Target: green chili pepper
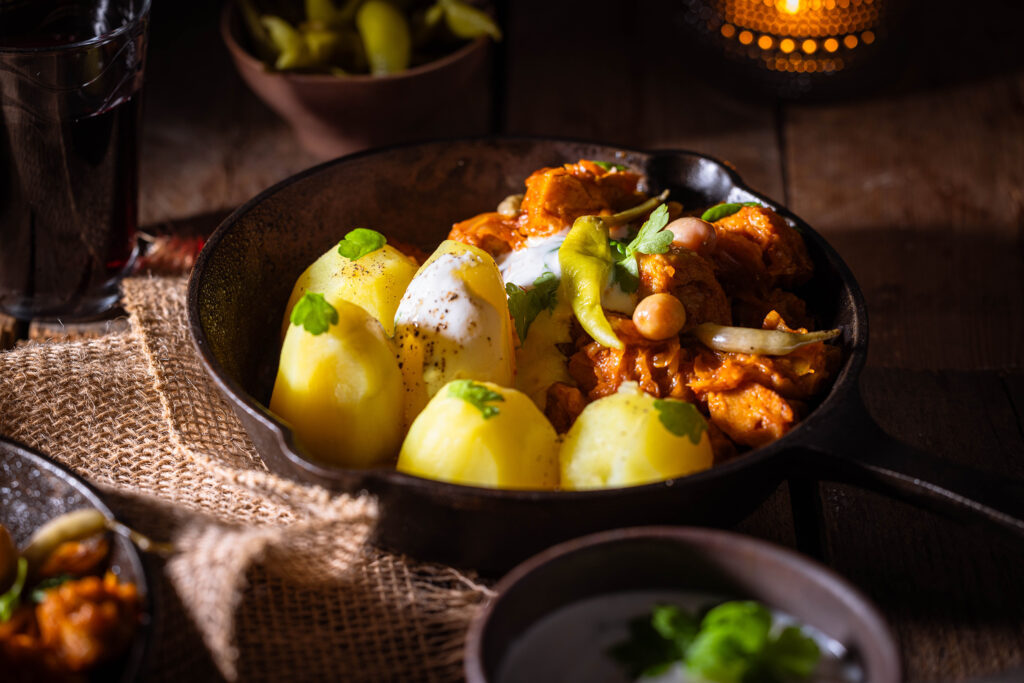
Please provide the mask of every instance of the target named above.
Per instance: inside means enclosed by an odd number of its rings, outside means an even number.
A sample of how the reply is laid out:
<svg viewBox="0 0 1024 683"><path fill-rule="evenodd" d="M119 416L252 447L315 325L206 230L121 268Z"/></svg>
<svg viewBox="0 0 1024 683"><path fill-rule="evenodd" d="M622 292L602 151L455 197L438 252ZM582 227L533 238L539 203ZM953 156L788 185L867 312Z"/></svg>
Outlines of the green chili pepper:
<svg viewBox="0 0 1024 683"><path fill-rule="evenodd" d="M813 343L830 340L840 335L841 330L835 329L804 333L727 326L710 323L702 323L693 330L695 336L706 346L717 351L779 356L788 354L803 346Z"/></svg>
<svg viewBox="0 0 1024 683"><path fill-rule="evenodd" d="M444 10L445 19L449 29L455 36L465 39L473 39L485 35L489 35L496 41L500 41L502 36L500 29L491 17L486 13L460 0L440 0L439 4Z"/></svg>
<svg viewBox="0 0 1024 683"><path fill-rule="evenodd" d="M308 48L302 34L294 27L282 18L271 15L265 15L261 17L261 22L275 48L277 56L274 65L276 69L281 70L300 68L310 65L311 60Z"/></svg>
<svg viewBox="0 0 1024 683"><path fill-rule="evenodd" d="M583 328L590 336L604 346L623 350L624 345L614 332L604 313L601 304L601 295L612 271L613 260L609 242L608 227L604 220L595 216L583 216L576 220L558 251L558 256L562 274L563 285L566 289L573 312Z"/></svg>
<svg viewBox="0 0 1024 683"><path fill-rule="evenodd" d="M392 4L383 0L368 0L360 8L356 15L356 25L363 42L371 73L375 75L385 75L401 72L408 67L411 56L411 35L408 23L404 15Z"/></svg>
<svg viewBox="0 0 1024 683"><path fill-rule="evenodd" d="M311 66L326 66L331 62L341 46L341 37L336 31L317 29L308 29L302 33L309 55Z"/></svg>
<svg viewBox="0 0 1024 683"><path fill-rule="evenodd" d="M336 28L340 26L339 16L339 12L331 0L305 0L305 7L306 17L309 22L315 22L327 28Z"/></svg>
<svg viewBox="0 0 1024 683"><path fill-rule="evenodd" d="M614 332L604 313L601 303L601 294L609 280L615 261L609 242L609 227L624 224L639 219L660 205L668 197L668 190L632 208L607 217L583 216L576 220L558 251L563 283L574 313L584 330L593 338L604 346L623 350L624 345Z"/></svg>
<svg viewBox="0 0 1024 683"><path fill-rule="evenodd" d="M251 0L239 0L239 5L243 21L252 41L252 45L258 57L265 62L272 62L278 54L277 46L271 39L261 22L261 16Z"/></svg>

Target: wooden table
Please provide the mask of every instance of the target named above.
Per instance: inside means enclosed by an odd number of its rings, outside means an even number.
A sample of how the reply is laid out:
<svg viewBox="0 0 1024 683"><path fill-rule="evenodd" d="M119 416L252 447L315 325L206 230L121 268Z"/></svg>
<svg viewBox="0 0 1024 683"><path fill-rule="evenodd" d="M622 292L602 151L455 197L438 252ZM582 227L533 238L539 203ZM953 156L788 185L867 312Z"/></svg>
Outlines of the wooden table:
<svg viewBox="0 0 1024 683"><path fill-rule="evenodd" d="M860 98L812 104L777 103L733 83L701 81L702 65L679 51L678 3L656 0L628 3L516 0L503 9L507 33L496 68L492 121L481 124L495 131L594 139L638 148L691 148L729 161L751 185L788 205L831 241L853 270L866 296L871 318L871 349L862 387L872 414L885 429L912 445L973 467L1024 479L1024 72L1016 29L1024 20L1021 4L1004 0L952 20L932 3L905 41L908 56L892 68L887 84ZM961 680L1024 665L1024 542L983 527L954 522L888 499L845 486L793 479L739 527L746 532L792 546L818 557L857 584L881 606L900 641L908 681ZM141 219L150 231L209 231L225 213L267 186L317 161L297 148L289 129L243 88L216 36L216 7L198 1L156 6L147 91L141 186ZM54 326L8 327L5 337L61 334Z"/></svg>

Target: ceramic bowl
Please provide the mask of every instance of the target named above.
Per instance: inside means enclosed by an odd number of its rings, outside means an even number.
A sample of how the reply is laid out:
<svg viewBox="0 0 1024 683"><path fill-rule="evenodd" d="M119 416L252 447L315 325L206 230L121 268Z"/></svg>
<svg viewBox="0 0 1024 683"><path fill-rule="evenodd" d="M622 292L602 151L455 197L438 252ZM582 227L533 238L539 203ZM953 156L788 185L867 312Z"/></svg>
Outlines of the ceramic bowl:
<svg viewBox="0 0 1024 683"><path fill-rule="evenodd" d="M327 159L379 145L436 137L483 134L487 131L489 114L489 38L482 37L441 58L390 76L307 74L273 71L246 50L240 40L241 23L234 2L228 2L223 10L220 28L223 40L240 75L253 92L292 127L301 145L318 158Z"/></svg>
<svg viewBox="0 0 1024 683"><path fill-rule="evenodd" d="M505 658L531 627L560 608L585 600L636 591L687 591L735 599L753 599L786 614L842 644L863 673L863 683L897 683L901 670L897 644L881 615L857 589L830 570L790 550L738 534L701 528L664 526L625 529L591 535L558 545L522 563L496 585L496 597L474 618L468 633L464 672L469 683L496 683ZM545 660L543 668L554 676L546 680L544 673L531 678L532 683L564 678L565 670L555 671L559 663ZM560 651L570 652L574 646L573 634L564 631L558 639Z"/></svg>

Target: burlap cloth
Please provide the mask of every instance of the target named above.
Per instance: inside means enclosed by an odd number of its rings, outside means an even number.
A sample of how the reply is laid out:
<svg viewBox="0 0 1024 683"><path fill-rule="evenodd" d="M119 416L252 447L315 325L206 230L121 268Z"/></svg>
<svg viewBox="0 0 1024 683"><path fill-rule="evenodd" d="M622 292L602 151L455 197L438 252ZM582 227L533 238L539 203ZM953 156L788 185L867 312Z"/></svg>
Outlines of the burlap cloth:
<svg viewBox="0 0 1024 683"><path fill-rule="evenodd" d="M419 563L374 549L365 542L378 514L372 498L333 495L318 487L301 485L269 474L232 411L203 372L186 333L185 279L137 278L123 283L123 302L131 321L130 331L92 340L34 343L0 354L0 433L32 446L83 475L106 493L118 516L144 533L174 540L178 553L158 564L157 617L149 660L149 677L155 680L224 678L247 680L452 680L461 678L462 645L467 623L489 589L453 569Z"/></svg>

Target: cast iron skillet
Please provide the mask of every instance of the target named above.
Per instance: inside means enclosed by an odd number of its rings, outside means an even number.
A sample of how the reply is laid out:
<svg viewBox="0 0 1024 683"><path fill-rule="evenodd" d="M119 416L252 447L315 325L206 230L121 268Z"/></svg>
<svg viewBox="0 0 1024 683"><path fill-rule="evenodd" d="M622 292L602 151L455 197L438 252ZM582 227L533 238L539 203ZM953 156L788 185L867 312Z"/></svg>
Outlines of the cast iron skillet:
<svg viewBox="0 0 1024 683"><path fill-rule="evenodd" d="M77 475L23 445L0 437L0 492L3 502L0 512L0 522L6 526L17 544L22 546L38 527L57 516L78 509L94 507L108 517L114 516L96 491ZM143 621L137 626L132 644L123 656L90 672L87 680L129 682L141 679L153 618L153 603L145 565L140 555L126 534L116 533L112 535L110 563L120 580L136 584L142 603Z"/></svg>
<svg viewBox="0 0 1024 683"><path fill-rule="evenodd" d="M499 137L405 145L344 157L307 170L263 192L225 220L201 252L189 283L188 311L192 339L209 374L236 411L271 471L340 491L368 490L380 497L383 511L376 538L379 545L423 558L497 572L558 541L602 529L658 523L729 525L748 515L795 467L811 476L860 484L928 506L979 517L1024 534L1024 486L945 463L891 439L870 419L860 396L857 379L866 359L868 332L864 299L849 269L824 239L778 203L751 190L725 164L685 150L645 152L577 141ZM816 266L814 279L800 291L822 327L842 327L843 364L831 390L808 417L782 439L712 469L683 478L637 487L584 492L534 492L493 490L446 484L405 475L390 469L342 470L319 464L306 457L288 428L266 409L275 376L281 318L294 281L309 264L353 227L369 227L432 250L456 221L493 208L505 195L522 191L524 177L538 168L582 159L614 160L646 174L651 192L670 189L672 198L694 207L722 201L760 201L776 209L802 232Z"/></svg>

